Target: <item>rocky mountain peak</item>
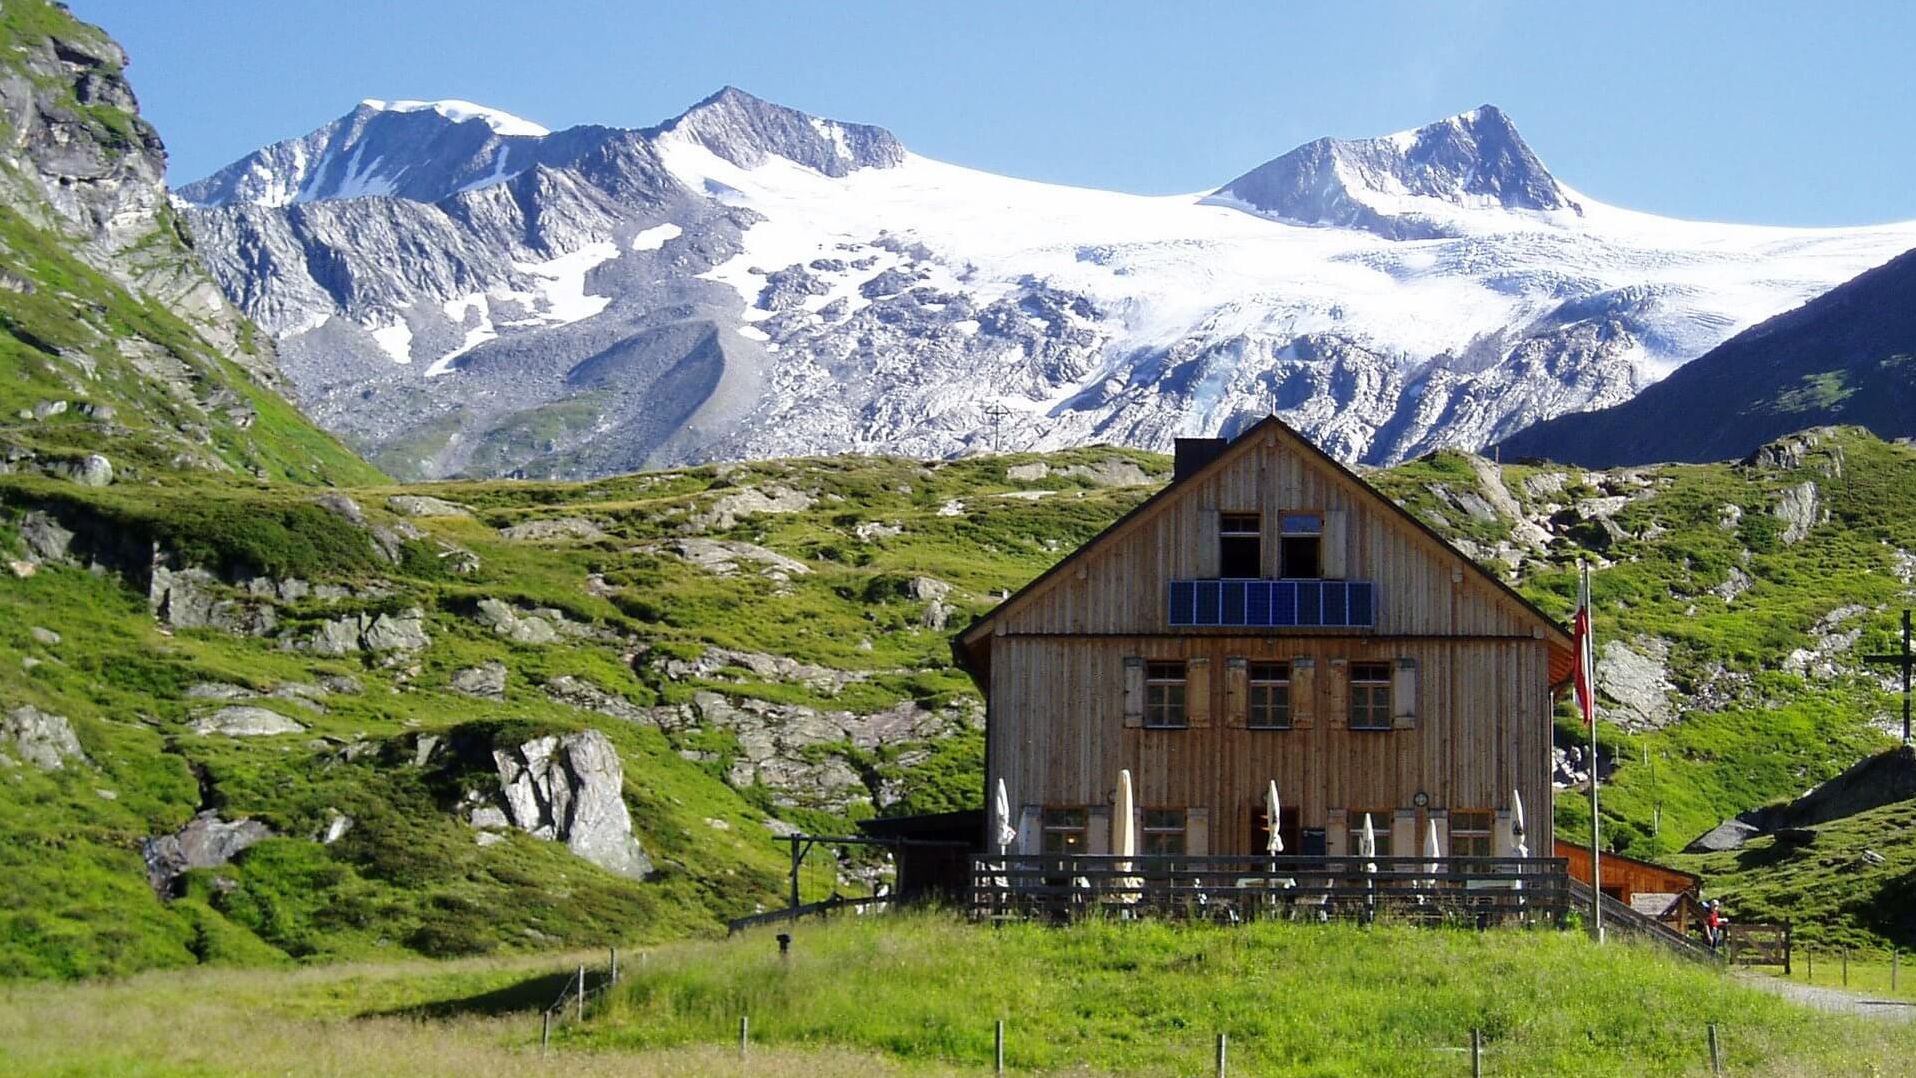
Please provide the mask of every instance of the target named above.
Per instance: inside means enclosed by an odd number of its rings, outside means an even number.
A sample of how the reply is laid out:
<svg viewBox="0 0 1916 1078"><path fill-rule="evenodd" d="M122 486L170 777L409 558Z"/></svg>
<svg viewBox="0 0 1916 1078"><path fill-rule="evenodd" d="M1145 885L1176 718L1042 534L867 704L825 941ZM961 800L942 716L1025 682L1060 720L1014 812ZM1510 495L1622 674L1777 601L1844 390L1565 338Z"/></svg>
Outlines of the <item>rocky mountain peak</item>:
<svg viewBox="0 0 1916 1078"><path fill-rule="evenodd" d="M1581 208L1533 153L1503 110L1488 104L1425 126L1379 138L1357 140L1317 139L1252 170L1219 189L1215 196L1267 215L1298 223L1361 228L1394 238L1428 238L1459 234L1452 210L1559 211L1581 212Z"/></svg>
<svg viewBox="0 0 1916 1078"><path fill-rule="evenodd" d="M676 135L692 141L733 164L750 169L770 156L778 156L831 177L842 177L857 169L894 167L905 160L905 147L892 133L880 127L827 120L764 100L728 85L655 130L661 135Z"/></svg>

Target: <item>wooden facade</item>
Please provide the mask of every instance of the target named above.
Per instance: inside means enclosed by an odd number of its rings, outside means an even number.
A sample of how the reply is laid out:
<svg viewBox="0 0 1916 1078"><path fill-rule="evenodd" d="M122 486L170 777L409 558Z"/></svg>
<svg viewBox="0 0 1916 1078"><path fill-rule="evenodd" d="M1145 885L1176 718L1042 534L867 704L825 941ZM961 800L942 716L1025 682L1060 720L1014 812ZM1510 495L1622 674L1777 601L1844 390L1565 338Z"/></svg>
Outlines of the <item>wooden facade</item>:
<svg viewBox="0 0 1916 1078"><path fill-rule="evenodd" d="M1281 792L1287 853L1356 853L1350 837L1370 813L1382 853L1422 854L1428 820L1437 822L1444 854L1512 855L1512 791L1527 809L1525 847L1532 856L1552 855L1550 764L1553 696L1569 679L1573 646L1563 628L1273 416L1257 424L1093 540L960 634L953 650L988 698L987 791L1003 779L1018 815L1019 853L1041 852L1047 819L1085 822L1075 850L1108 853L1111 808L1120 769L1131 770L1147 840L1155 823L1161 847L1190 856L1263 852L1263 797L1273 779ZM1254 558L1258 580L1291 580L1301 566L1313 581L1354 581L1370 597L1361 617L1354 591L1347 626L1253 624L1173 625L1172 581L1216 581L1228 567L1246 576ZM1152 681L1181 673L1182 712L1171 716ZM1270 687L1281 688L1282 724L1271 722ZM1185 823L1182 838L1164 833L1174 814ZM1285 536L1314 529L1297 548Z"/></svg>

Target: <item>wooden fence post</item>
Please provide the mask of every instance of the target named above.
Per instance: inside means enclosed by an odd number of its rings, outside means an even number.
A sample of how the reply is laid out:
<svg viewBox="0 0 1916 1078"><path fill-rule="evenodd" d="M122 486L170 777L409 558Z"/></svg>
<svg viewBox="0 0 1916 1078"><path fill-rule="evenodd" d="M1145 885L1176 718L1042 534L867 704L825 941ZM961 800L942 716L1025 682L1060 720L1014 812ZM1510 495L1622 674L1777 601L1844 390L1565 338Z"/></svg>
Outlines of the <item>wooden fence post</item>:
<svg viewBox="0 0 1916 1078"><path fill-rule="evenodd" d="M616 984L618 980L618 952L616 947L610 948L609 969L609 983Z"/></svg>
<svg viewBox="0 0 1916 1078"><path fill-rule="evenodd" d="M1708 1042L1713 1076L1723 1074L1717 1024L1713 1022L1708 1024Z"/></svg>
<svg viewBox="0 0 1916 1078"><path fill-rule="evenodd" d="M1226 1078L1227 1072L1227 1034L1221 1032L1217 1035L1216 1044L1216 1072L1217 1078Z"/></svg>
<svg viewBox="0 0 1916 1078"><path fill-rule="evenodd" d="M1471 1042L1470 1049L1472 1078L1482 1078L1482 1067L1481 1052L1482 1048L1481 1035L1481 1029L1473 1028L1471 1032Z"/></svg>
<svg viewBox="0 0 1916 1078"><path fill-rule="evenodd" d="M1900 948L1892 946L1892 962L1890 986L1892 992L1896 991L1898 987L1898 981L1900 954Z"/></svg>
<svg viewBox="0 0 1916 1078"><path fill-rule="evenodd" d="M1842 952L1841 962L1842 964L1842 983L1845 988L1849 986L1848 961L1849 949L1845 947Z"/></svg>
<svg viewBox="0 0 1916 1078"><path fill-rule="evenodd" d="M541 1057L548 1055L552 1013L551 1009L547 1009L542 1012Z"/></svg>
<svg viewBox="0 0 1916 1078"><path fill-rule="evenodd" d="M739 1053L741 1060L746 1056L749 1039L749 1017L741 1014L739 1026Z"/></svg>
<svg viewBox="0 0 1916 1078"><path fill-rule="evenodd" d="M995 1074L1000 1075L1005 1074L1005 1025L1004 1020L998 1019L995 1025L994 1049L995 1069Z"/></svg>
<svg viewBox="0 0 1916 1078"><path fill-rule="evenodd" d="M578 967L576 1001L577 1011L577 1018L582 1021L584 1017L585 997L585 980L586 968L583 963Z"/></svg>

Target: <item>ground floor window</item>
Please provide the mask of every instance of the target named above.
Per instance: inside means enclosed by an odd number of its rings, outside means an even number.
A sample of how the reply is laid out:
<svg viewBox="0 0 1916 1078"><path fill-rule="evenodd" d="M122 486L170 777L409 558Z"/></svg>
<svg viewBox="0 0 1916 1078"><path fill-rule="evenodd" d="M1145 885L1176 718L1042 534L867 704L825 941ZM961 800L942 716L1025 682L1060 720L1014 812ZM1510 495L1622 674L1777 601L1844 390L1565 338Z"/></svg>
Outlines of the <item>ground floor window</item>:
<svg viewBox="0 0 1916 1078"><path fill-rule="evenodd" d="M1087 848L1088 811L1082 807L1045 807L1041 819L1042 842L1041 849L1043 853L1073 855L1085 853Z"/></svg>
<svg viewBox="0 0 1916 1078"><path fill-rule="evenodd" d="M1375 856L1382 857L1393 856L1392 841L1392 828L1393 810L1386 808L1368 810L1375 840ZM1347 851L1352 857L1360 854L1366 810L1353 810L1347 814L1349 833Z"/></svg>
<svg viewBox="0 0 1916 1078"><path fill-rule="evenodd" d="M1487 810L1463 809L1453 809L1450 813L1450 855L1461 857L1488 857L1493 855L1493 813Z"/></svg>
<svg viewBox="0 0 1916 1078"><path fill-rule="evenodd" d="M1180 808L1148 808L1143 811L1139 848L1139 852L1146 855L1167 855L1182 856L1186 851L1186 811Z"/></svg>

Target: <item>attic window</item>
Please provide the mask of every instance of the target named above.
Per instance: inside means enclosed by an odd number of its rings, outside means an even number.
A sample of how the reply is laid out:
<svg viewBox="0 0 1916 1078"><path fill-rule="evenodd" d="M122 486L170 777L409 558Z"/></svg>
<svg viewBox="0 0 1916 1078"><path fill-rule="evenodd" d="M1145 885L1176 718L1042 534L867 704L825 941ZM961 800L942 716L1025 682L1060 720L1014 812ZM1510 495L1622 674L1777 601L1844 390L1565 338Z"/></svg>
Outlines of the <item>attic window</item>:
<svg viewBox="0 0 1916 1078"><path fill-rule="evenodd" d="M1281 521L1280 550L1280 576L1289 579L1313 579L1321 577L1322 517L1316 514L1285 514Z"/></svg>
<svg viewBox="0 0 1916 1078"><path fill-rule="evenodd" d="M1219 532L1219 576L1229 579L1255 579L1262 576L1261 538L1262 534L1261 517L1259 513L1224 513L1220 515Z"/></svg>

